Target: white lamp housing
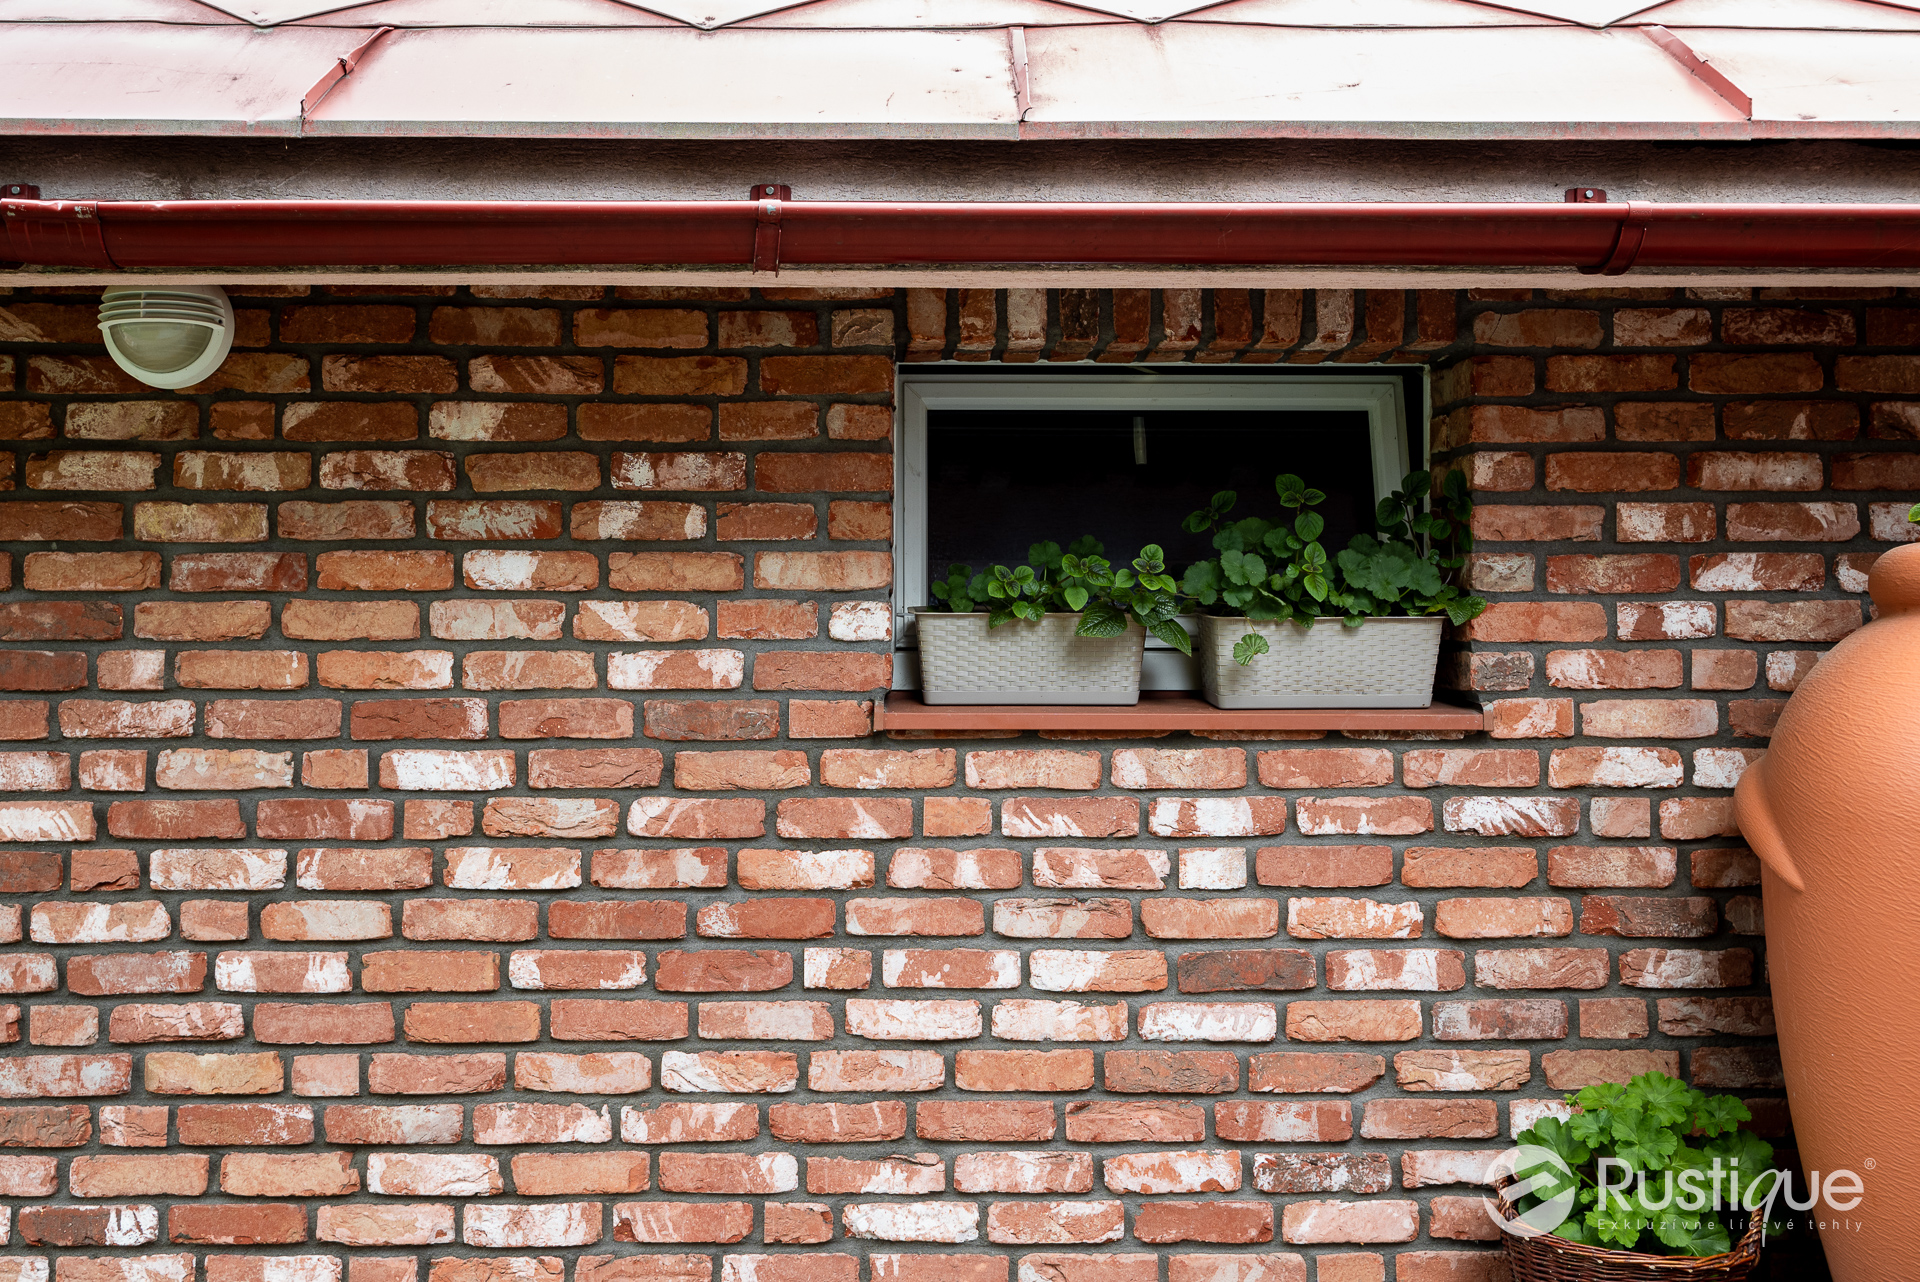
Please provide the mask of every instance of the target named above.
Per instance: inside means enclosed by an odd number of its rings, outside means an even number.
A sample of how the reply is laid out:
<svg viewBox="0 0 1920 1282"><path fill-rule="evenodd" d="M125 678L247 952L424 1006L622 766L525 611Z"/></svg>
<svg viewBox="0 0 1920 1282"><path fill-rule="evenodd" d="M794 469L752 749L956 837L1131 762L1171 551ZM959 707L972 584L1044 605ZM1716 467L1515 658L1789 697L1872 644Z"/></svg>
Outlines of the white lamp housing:
<svg viewBox="0 0 1920 1282"><path fill-rule="evenodd" d="M109 354L116 364L134 378L152 387L175 389L194 385L213 373L229 355L235 332L234 310L223 289L217 286L176 285L147 289L109 289L104 292L97 322Z"/></svg>

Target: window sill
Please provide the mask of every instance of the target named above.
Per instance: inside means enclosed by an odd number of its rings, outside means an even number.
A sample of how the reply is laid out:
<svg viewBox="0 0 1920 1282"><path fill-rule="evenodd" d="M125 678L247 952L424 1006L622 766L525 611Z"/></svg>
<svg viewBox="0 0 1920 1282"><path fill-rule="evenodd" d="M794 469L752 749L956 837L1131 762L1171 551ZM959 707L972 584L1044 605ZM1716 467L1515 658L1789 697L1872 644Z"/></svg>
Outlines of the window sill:
<svg viewBox="0 0 1920 1282"><path fill-rule="evenodd" d="M1305 709L1229 710L1217 708L1190 694L1144 691L1139 704L1130 706L925 705L913 691L894 691L875 710L875 732L914 730L1060 730L1117 732L1179 730L1358 730L1481 731L1483 715L1478 709L1437 702L1423 709Z"/></svg>

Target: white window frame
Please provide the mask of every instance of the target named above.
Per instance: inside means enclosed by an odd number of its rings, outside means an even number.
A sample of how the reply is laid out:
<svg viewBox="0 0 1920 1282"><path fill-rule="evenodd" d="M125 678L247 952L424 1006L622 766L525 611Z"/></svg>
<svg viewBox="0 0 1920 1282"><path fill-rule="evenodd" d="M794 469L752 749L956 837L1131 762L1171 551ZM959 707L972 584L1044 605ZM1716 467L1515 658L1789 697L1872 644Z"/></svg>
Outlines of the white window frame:
<svg viewBox="0 0 1920 1282"><path fill-rule="evenodd" d="M918 689L917 643L910 609L929 603L927 565L927 434L929 413L936 410L1205 412L1210 411L1357 411L1366 413L1376 501L1391 494L1411 470L1405 425L1410 414L1425 407L1406 405L1403 379L1388 374L1284 374L1207 376L1136 370L1111 375L955 374L939 367L901 367L897 385L894 518L895 689ZM1179 654L1150 636L1145 689L1197 689ZM1424 417L1422 413L1421 455L1428 454Z"/></svg>

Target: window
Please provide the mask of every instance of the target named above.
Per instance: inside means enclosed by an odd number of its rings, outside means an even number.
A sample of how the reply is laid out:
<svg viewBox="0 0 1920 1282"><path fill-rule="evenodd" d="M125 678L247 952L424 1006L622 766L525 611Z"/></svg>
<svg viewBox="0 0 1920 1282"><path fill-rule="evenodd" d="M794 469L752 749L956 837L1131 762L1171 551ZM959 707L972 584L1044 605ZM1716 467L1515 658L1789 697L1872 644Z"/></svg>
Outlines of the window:
<svg viewBox="0 0 1920 1282"><path fill-rule="evenodd" d="M1274 514L1273 477L1291 471L1327 492L1325 543L1334 550L1371 525L1375 502L1398 487L1414 455L1425 458L1425 441L1408 448L1409 400L1419 395L1416 373L1328 374L1312 371L1222 373L1135 368L1122 372L980 373L943 368L901 371L895 526L896 689L918 688L911 608L929 604L927 584L950 564L1018 564L1034 541L1096 535L1116 564L1131 559L1142 543L1160 541L1176 574L1211 550L1207 537L1181 534L1180 521L1222 488L1240 492L1240 514ZM1190 661L1151 638L1143 684L1148 689L1195 689Z"/></svg>

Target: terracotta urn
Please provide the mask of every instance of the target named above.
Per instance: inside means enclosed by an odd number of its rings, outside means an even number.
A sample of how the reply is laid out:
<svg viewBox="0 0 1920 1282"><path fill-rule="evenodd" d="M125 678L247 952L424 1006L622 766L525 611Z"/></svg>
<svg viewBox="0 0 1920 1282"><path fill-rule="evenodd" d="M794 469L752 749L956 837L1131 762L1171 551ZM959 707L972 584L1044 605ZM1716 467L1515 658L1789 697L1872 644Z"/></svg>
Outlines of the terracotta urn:
<svg viewBox="0 0 1920 1282"><path fill-rule="evenodd" d="M1803 1167L1809 1175L1852 1170L1865 1187L1852 1211L1792 1212L1822 1220L1821 1240L1836 1282L1920 1279L1920 955L1920 543L1884 553L1871 569L1869 588L1879 616L1825 654L1788 700L1765 756L1740 779L1734 806L1742 833L1761 861L1769 972L1792 1119Z"/></svg>

